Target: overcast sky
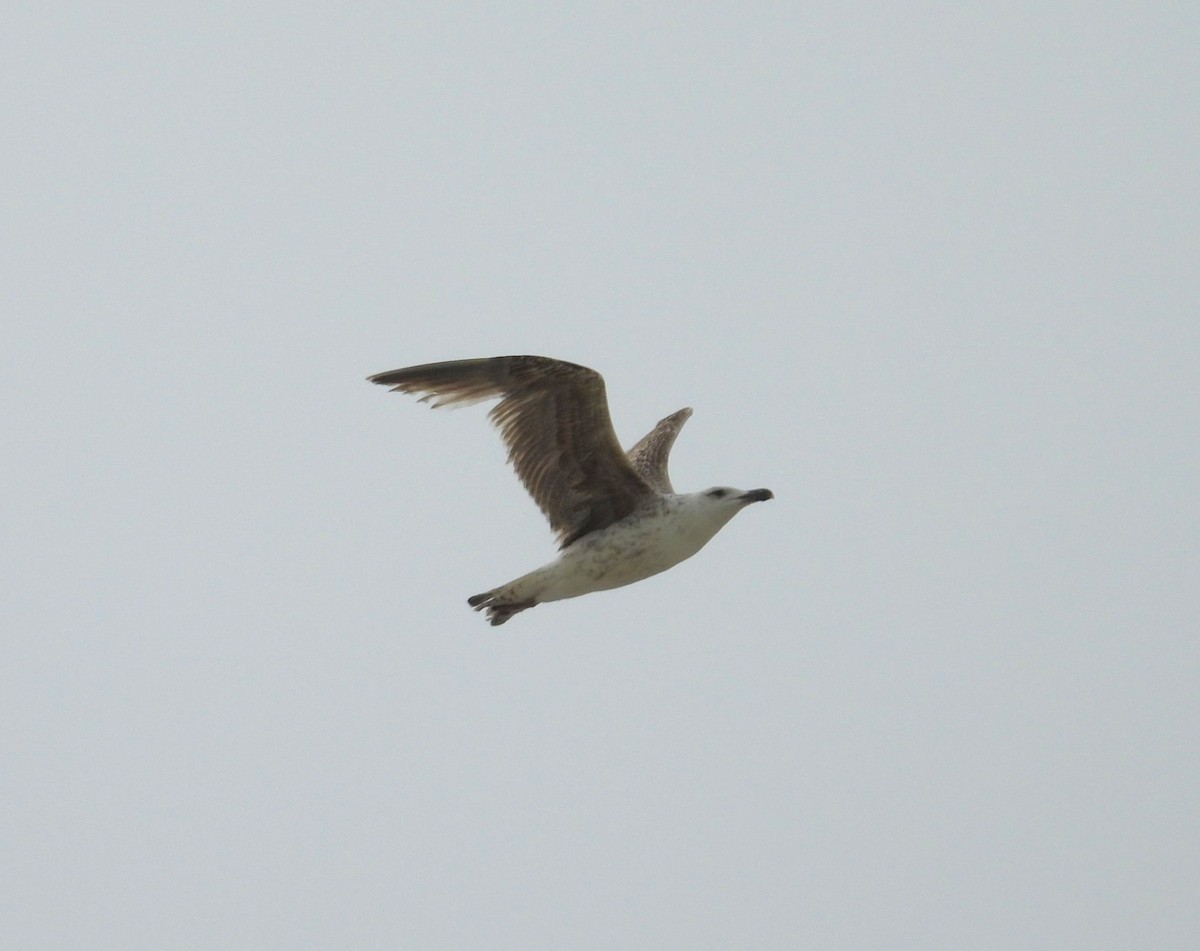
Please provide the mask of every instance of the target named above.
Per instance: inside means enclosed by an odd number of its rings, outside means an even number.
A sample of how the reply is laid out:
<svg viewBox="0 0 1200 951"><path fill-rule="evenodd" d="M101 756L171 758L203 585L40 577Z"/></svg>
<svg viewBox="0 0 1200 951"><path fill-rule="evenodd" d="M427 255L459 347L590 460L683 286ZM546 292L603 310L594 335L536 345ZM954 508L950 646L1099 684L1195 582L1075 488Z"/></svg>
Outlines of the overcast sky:
<svg viewBox="0 0 1200 951"><path fill-rule="evenodd" d="M1 933L12 949L598 948L1195 949L1200 933L1200 79L1200 10L1185 4L525 3L25 4L6 13L3 35L3 453ZM552 533L511 472L483 408L439 413L364 382L369 373L435 360L529 352L570 359L604 373L617 432L628 446L669 411L694 406L671 465L678 488L770 486L777 499L744 511L695 559L634 587L541 606L493 630L464 601L552 558Z"/></svg>

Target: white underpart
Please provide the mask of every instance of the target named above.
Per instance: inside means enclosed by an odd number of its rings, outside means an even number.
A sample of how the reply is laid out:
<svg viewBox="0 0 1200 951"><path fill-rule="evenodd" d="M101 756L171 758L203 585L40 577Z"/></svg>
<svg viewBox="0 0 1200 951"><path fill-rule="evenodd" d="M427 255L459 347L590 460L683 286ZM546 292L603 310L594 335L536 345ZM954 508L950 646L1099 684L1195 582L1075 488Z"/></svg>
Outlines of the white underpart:
<svg viewBox="0 0 1200 951"><path fill-rule="evenodd" d="M496 601L502 603L522 602L532 598L538 603L569 598L631 584L666 570L694 555L744 506L745 502L731 495L716 500L704 493L660 496L651 506L580 539L563 551L558 559L495 590Z"/></svg>

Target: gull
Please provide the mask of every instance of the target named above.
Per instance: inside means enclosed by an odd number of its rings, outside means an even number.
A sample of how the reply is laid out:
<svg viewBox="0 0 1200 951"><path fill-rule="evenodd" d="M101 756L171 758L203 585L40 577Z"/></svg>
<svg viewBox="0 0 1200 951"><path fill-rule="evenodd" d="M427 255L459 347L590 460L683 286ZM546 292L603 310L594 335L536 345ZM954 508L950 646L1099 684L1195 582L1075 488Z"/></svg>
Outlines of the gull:
<svg viewBox="0 0 1200 951"><path fill-rule="evenodd" d="M489 415L506 444L510 464L549 522L560 546L558 558L508 583L468 598L469 606L486 612L493 627L536 605L627 585L658 574L693 556L746 505L774 498L770 489L740 490L722 485L693 493L675 493L668 475L668 453L693 410L686 407L664 418L627 452L622 451L611 421L603 378L596 370L548 357L523 355L441 362L383 372L367 379L403 393L418 394L434 408L464 406L499 398Z"/></svg>

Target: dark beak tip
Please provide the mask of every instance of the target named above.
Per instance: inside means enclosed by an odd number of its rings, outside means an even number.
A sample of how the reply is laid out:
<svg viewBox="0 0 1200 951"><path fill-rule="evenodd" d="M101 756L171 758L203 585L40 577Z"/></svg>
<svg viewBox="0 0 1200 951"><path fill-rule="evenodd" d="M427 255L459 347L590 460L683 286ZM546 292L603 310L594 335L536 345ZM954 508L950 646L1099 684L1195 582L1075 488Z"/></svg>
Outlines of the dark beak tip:
<svg viewBox="0 0 1200 951"><path fill-rule="evenodd" d="M744 499L749 502L758 502L773 499L774 495L772 491L768 489L763 488L759 489L751 490L742 495Z"/></svg>

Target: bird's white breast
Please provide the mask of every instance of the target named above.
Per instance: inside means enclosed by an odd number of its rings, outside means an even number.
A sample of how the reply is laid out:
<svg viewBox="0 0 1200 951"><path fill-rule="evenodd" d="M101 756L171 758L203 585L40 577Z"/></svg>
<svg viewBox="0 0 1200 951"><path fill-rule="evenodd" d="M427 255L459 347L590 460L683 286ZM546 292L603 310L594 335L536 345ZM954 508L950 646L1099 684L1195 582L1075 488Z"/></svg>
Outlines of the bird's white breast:
<svg viewBox="0 0 1200 951"><path fill-rule="evenodd" d="M580 539L564 551L558 560L541 570L546 586L539 600L557 600L634 583L670 568L698 552L727 521L729 517L715 517L713 511L691 505L688 498L680 496L663 496L654 505Z"/></svg>

